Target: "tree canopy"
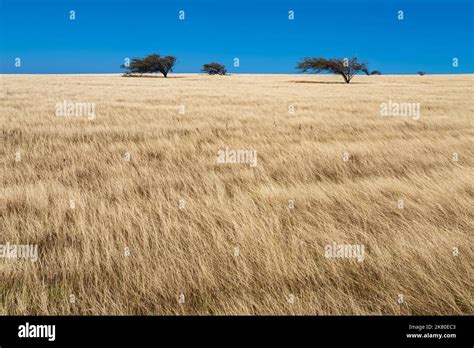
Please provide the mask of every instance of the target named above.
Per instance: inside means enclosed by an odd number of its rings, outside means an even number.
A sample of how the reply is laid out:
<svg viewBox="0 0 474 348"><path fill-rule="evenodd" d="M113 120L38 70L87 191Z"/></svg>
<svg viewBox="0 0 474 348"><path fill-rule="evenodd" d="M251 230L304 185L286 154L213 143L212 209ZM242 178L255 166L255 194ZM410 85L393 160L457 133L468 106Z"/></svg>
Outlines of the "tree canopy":
<svg viewBox="0 0 474 348"><path fill-rule="evenodd" d="M350 83L355 74L359 72L363 72L369 76L369 71L367 65L367 63L359 61L357 57L339 59L339 58L328 59L320 57L315 58L306 58L302 61L297 64L296 68L304 72L312 72L317 73L324 72L328 72L341 75L344 79L346 83Z"/></svg>
<svg viewBox="0 0 474 348"><path fill-rule="evenodd" d="M212 63L204 64L202 69L201 71L210 75L224 75L226 74L226 70L225 66L219 63L213 62Z"/></svg>
<svg viewBox="0 0 474 348"><path fill-rule="evenodd" d="M176 62L176 58L172 56L161 57L159 54L151 54L143 58L135 58L131 60L129 66L123 65L120 67L127 69L129 73L136 73L140 74L149 73L162 73L166 77L173 68Z"/></svg>

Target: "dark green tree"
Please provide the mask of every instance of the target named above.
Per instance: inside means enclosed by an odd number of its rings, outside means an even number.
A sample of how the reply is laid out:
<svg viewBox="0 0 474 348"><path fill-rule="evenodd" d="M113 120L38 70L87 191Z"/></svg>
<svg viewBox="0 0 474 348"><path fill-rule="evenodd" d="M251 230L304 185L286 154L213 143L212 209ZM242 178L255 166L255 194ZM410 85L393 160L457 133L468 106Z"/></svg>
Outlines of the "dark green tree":
<svg viewBox="0 0 474 348"><path fill-rule="evenodd" d="M212 63L204 64L202 69L201 71L210 75L224 75L226 74L226 70L225 66L219 63L213 62Z"/></svg>
<svg viewBox="0 0 474 348"><path fill-rule="evenodd" d="M341 75L346 83L350 83L355 74L359 72L363 72L369 74L367 63L359 61L357 57L347 58L341 59L337 58L329 59L318 57L316 58L306 58L302 61L297 64L296 68L304 72L312 72L317 73L324 72L328 72L336 74Z"/></svg>
<svg viewBox="0 0 474 348"><path fill-rule="evenodd" d="M122 67L120 68L127 69L127 73L132 74L142 74L148 72L146 65L144 63L143 59L137 58L133 58L130 62L128 66L124 64L120 66Z"/></svg>
<svg viewBox="0 0 474 348"><path fill-rule="evenodd" d="M173 68L176 62L176 58L172 56L161 57L159 54L151 54L143 58L135 58L131 60L129 66L122 65L121 67L128 70L128 73L136 73L140 74L147 73L162 73L166 77Z"/></svg>

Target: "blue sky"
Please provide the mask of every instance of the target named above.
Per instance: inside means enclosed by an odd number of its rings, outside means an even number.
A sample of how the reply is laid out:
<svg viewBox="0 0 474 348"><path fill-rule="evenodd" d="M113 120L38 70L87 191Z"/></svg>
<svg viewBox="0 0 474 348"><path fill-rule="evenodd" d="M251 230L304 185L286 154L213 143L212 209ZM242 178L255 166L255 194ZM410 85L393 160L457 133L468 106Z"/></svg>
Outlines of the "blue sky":
<svg viewBox="0 0 474 348"><path fill-rule="evenodd" d="M305 57L319 56L330 57L349 57L355 55L369 63L369 67L387 74L412 74L421 70L430 73L474 73L473 0L320 0L98 0L0 0L0 73L106 73L121 72L120 66L125 58L141 57L149 53L177 56L178 62L174 72L198 72L203 63L217 61L226 65L230 73L294 73L296 62ZM76 20L69 20L69 10L76 11ZM240 58L240 68L233 67L234 57ZM397 20L398 10L404 11L404 20ZM459 58L458 68L452 67L452 58ZM185 20L179 20L179 10L185 10ZM21 59L21 68L14 67L17 56ZM287 19L289 10L294 10L294 20Z"/></svg>

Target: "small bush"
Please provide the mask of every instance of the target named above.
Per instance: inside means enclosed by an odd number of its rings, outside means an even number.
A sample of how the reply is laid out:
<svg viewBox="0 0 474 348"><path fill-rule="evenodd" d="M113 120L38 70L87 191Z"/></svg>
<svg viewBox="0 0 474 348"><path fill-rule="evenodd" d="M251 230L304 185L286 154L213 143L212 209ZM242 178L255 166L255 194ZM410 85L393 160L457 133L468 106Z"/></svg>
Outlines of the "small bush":
<svg viewBox="0 0 474 348"><path fill-rule="evenodd" d="M210 75L226 75L226 70L225 66L219 63L213 62L212 63L204 64L202 69L201 71Z"/></svg>

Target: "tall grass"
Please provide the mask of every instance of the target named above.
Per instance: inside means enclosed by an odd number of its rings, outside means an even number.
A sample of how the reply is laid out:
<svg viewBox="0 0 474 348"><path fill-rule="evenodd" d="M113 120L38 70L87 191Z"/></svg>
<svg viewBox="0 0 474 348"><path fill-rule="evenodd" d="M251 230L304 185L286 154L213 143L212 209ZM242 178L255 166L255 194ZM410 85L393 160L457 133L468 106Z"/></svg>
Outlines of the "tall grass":
<svg viewBox="0 0 474 348"><path fill-rule="evenodd" d="M113 75L3 76L0 112L1 137L0 244L38 244L39 261L0 259L0 314L292 314L472 314L474 158L473 133L472 76L358 76L350 86L340 82L338 76L262 75L207 76L178 74L165 79L127 79ZM380 117L380 104L389 100L421 103L421 118ZM55 116L55 105L64 101L96 103L96 119ZM217 151L228 148L256 150L258 165L216 163ZM331 243L365 245L365 260L325 258L325 246Z"/></svg>

